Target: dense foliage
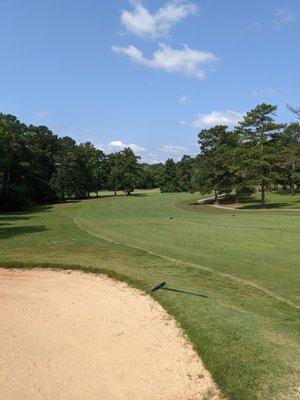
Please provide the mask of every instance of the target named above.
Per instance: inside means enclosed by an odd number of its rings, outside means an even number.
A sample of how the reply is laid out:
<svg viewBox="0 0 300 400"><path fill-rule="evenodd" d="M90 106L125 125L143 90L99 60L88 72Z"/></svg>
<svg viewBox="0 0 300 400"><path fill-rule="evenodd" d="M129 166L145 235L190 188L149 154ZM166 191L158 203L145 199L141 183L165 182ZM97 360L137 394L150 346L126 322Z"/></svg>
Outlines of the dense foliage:
<svg viewBox="0 0 300 400"><path fill-rule="evenodd" d="M199 141L201 152L197 159L197 167L194 182L194 191L198 190L204 194L214 191L216 203L218 199L218 195L223 194L228 195L233 191L239 196L252 194L258 187L261 193L261 207L265 207L265 190L275 188L279 185L285 188L290 188L290 192L294 194L296 189L300 184L300 123L280 124L275 122L276 111L277 107L263 103L247 113L233 131L228 131L227 126L218 126L202 130L199 134Z"/></svg>
<svg viewBox="0 0 300 400"><path fill-rule="evenodd" d="M285 189L289 189L292 195L300 186L300 122L293 122L289 124L280 124L275 121L277 107L263 103L248 112L240 123L231 131L225 126L220 125L201 130L199 137L200 154L193 158L185 154L179 162L169 159L164 163L150 165L138 162L139 158L129 147L119 152L106 155L89 142L77 144L70 136L60 138L44 126L23 125L15 116L0 114L0 210L12 210L22 208L33 204L59 201L69 198L81 199L90 197L93 192L98 196L100 191L104 189L112 190L116 193L121 189L128 196L136 187L149 189L159 187L161 192L200 192L205 195L214 192L216 203L220 196L235 193L236 197L248 195L259 189L261 193L261 207L265 206L265 191L279 186ZM298 108L289 107L295 117L300 119L300 112Z"/></svg>
<svg viewBox="0 0 300 400"><path fill-rule="evenodd" d="M136 186L141 170L137 157L129 147L118 153L106 155L89 142L77 144L71 137L60 138L44 126L28 126L20 122L15 116L0 114L0 210L13 210L39 203L55 202L69 198L81 199L90 197L91 193L98 195L101 189L108 188L115 190L123 190L126 195L130 194Z"/></svg>

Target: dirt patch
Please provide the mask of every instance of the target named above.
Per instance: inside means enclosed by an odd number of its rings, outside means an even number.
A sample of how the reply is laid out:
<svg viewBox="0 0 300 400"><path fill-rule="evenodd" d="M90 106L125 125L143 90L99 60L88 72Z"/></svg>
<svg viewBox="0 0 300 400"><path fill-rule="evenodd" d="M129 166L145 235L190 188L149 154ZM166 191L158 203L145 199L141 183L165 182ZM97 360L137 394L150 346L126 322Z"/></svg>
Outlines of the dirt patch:
<svg viewBox="0 0 300 400"><path fill-rule="evenodd" d="M68 272L44 270L10 270L0 269L0 376L1 398L12 400L97 400L136 400L189 400L203 399L211 392L215 393L210 399L218 399L217 390L209 374L204 368L201 361L183 335L177 324L161 307L148 296L142 295L139 291L105 277L77 272Z"/></svg>

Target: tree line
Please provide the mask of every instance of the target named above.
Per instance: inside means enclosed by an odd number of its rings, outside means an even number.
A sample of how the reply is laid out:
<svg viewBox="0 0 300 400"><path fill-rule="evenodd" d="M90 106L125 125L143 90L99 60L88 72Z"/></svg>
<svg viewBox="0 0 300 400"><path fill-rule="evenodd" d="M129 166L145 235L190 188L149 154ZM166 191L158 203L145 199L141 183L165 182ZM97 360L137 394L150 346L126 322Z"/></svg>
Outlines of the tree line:
<svg viewBox="0 0 300 400"><path fill-rule="evenodd" d="M162 176L161 191L179 191L181 187L185 191L194 192L198 191L203 194L209 194L214 193L214 199L217 204L220 194L229 197L233 192L236 199L252 194L259 189L261 196L260 202L263 209L266 204L266 190L280 187L285 190L289 190L293 196L300 187L300 122L293 122L289 124L275 122L277 107L272 105L263 103L246 113L243 119L232 131L226 125L219 125L206 129L201 130L198 136L200 149L200 154L193 159L188 156L184 156L177 166L171 159L166 162ZM289 107L296 117L300 120L300 109Z"/></svg>
<svg viewBox="0 0 300 400"><path fill-rule="evenodd" d="M102 189L111 190L116 194L121 189L125 195L130 195L135 188L159 188L161 192L198 192L207 194L214 193L216 203L220 195L228 196L234 192L237 197L253 193L259 187L261 194L261 206L265 207L265 191L277 185L290 190L292 195L300 186L300 122L285 124L275 122L277 106L262 103L247 113L244 118L232 131L227 126L219 125L201 131L198 136L200 152L195 158L185 154L179 162L169 159L164 163L151 165L139 162L139 157L129 148L108 155L89 142L77 144L71 137L59 137L45 126L25 125L14 116L0 113L0 210L16 210L36 204L56 202L71 198L82 199L89 198L92 194L98 196ZM290 107L296 117L300 118L300 110Z"/></svg>
<svg viewBox="0 0 300 400"><path fill-rule="evenodd" d="M131 149L127 148L120 152L107 155L102 151L89 142L77 144L71 137L60 138L44 126L27 125L19 121L15 116L0 114L0 210L15 210L33 205L60 201L70 198L82 199L89 198L93 192L98 196L101 189L109 189L114 191L121 190L128 195L133 191L137 184L141 168L138 162L139 157L135 155Z"/></svg>

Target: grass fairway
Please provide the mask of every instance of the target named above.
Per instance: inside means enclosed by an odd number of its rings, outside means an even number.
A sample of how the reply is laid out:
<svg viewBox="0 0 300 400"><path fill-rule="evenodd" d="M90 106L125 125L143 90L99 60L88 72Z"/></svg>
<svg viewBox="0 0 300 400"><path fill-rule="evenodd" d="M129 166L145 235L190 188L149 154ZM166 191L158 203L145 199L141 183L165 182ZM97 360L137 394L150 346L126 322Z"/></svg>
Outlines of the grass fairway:
<svg viewBox="0 0 300 400"><path fill-rule="evenodd" d="M161 291L155 292L154 296L182 325L208 369L225 394L232 400L299 399L299 385L296 381L299 370L299 307L300 213L296 211L236 212L195 205L197 197L184 194L162 194L155 192L143 192L131 197L117 196L37 208L28 212L0 215L0 255L2 265L27 263L27 265L72 264L92 269L107 269L145 290L149 290L159 281L167 281L168 286L207 295L207 299L173 292ZM282 202L288 203L289 196L285 196ZM299 201L299 195L290 201Z"/></svg>

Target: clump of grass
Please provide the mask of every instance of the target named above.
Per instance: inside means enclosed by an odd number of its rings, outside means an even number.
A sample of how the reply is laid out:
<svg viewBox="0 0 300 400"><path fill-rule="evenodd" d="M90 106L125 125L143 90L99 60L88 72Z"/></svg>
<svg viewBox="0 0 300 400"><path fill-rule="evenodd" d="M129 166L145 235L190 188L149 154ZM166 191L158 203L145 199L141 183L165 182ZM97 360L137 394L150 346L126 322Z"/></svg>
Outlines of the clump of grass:
<svg viewBox="0 0 300 400"><path fill-rule="evenodd" d="M216 394L215 390L211 388L208 388L204 394L203 396L203 400L212 400Z"/></svg>

